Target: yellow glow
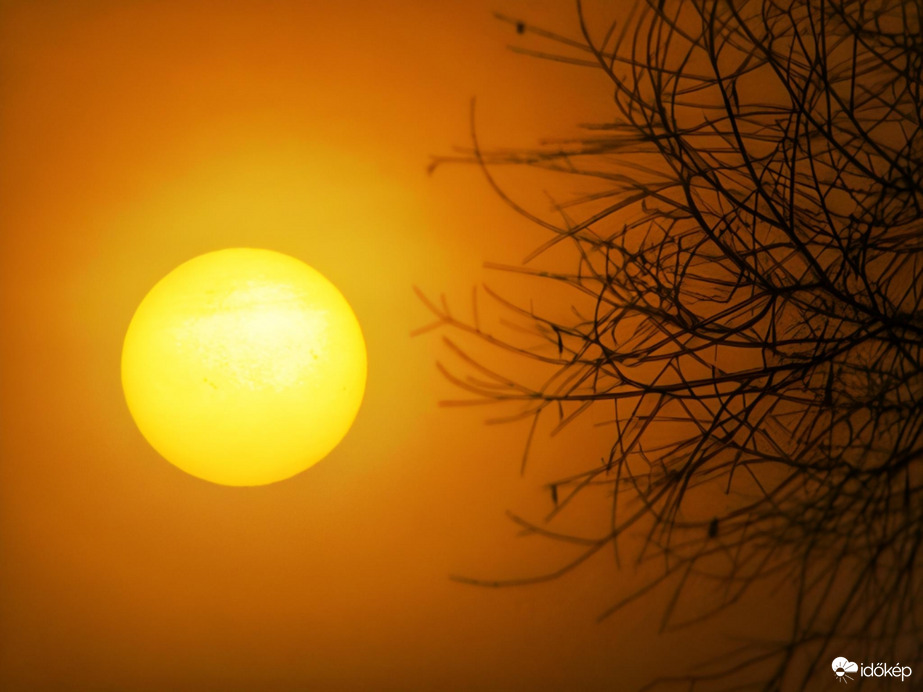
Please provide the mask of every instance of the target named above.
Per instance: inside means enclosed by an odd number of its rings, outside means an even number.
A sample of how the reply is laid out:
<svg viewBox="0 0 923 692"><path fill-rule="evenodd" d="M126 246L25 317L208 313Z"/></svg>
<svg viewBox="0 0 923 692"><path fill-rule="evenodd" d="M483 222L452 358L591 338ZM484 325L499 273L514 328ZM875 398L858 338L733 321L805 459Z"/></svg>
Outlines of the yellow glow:
<svg viewBox="0 0 923 692"><path fill-rule="evenodd" d="M129 409L144 438L167 460L192 475L217 483L235 486L261 485L289 478L323 459L343 438L355 418L363 396L367 370L366 351L360 327L347 301L325 277L297 259L269 250L236 248L207 253L180 265L152 288L135 312L125 337L122 355L122 382Z"/></svg>

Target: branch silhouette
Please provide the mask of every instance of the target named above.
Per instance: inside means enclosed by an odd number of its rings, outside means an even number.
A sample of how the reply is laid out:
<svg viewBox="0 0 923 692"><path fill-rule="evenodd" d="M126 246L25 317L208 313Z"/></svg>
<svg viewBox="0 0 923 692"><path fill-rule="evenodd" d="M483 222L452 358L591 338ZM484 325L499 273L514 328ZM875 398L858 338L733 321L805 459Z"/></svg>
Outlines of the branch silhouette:
<svg viewBox="0 0 923 692"><path fill-rule="evenodd" d="M526 320L543 345L536 349L466 318L420 293L458 366L439 368L474 403L496 403L511 410L502 420L533 419L524 462L541 417L551 416L561 430L590 409L608 411L613 431L608 457L549 485L555 508L545 523L510 517L526 531L581 547L578 557L546 574L510 581L465 581L496 586L555 579L634 530L644 532L638 562L661 561L660 575L602 613L604 618L658 588L673 589L662 619L663 628L700 624L767 579L788 583L795 592L789 635L784 641L748 644L688 677L652 683L749 686L753 689L800 689L847 644L867 660L923 663L920 602L923 536L923 99L923 3L912 1L664 0L638 3L616 21L589 17L578 1L581 35L574 39L498 14L538 48L516 48L517 52L600 72L613 90L611 118L583 126L583 135L522 150L482 150L472 107L472 147L433 160L431 171L447 163L475 164L498 196L549 235L521 267L495 267L542 278L573 298L572 320L544 316L540 306L520 306L488 290L488 297L517 320ZM597 538L576 536L550 528L559 511L600 484L612 494L610 530ZM523 206L493 175L499 166L545 172L562 198L547 215ZM717 606L679 623L676 608L692 578L712 580L722 596ZM476 340L538 365L543 377L516 377L468 353ZM692 491L715 486L737 500L708 516L689 518ZM566 245L573 260L556 271L532 269L530 261ZM590 191L567 196L575 181Z"/></svg>

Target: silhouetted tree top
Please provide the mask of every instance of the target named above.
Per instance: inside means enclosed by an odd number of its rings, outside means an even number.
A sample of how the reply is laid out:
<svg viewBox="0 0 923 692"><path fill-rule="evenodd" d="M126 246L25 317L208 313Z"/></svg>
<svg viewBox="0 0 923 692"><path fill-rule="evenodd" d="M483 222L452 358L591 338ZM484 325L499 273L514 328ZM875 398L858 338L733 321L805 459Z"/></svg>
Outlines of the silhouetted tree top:
<svg viewBox="0 0 923 692"><path fill-rule="evenodd" d="M610 531L586 543L583 555L550 573L504 583L513 584L557 577L635 528L646 532L639 560L658 558L664 565L660 579L605 611L604 617L658 585L676 591L663 620L668 628L688 577L710 578L724 590L719 609L733 605L755 582L770 579L791 583L796 593L789 640L765 647L743 649L723 666L682 681L746 681L755 689L802 689L800 678L828 665L846 641L867 660L923 663L920 601L923 536L923 284L923 3L904 1L663 0L608 8L615 18L578 11L582 35L573 39L503 16L528 45L518 51L602 72L612 88L611 118L584 126L584 135L523 150L482 151L472 126L473 147L435 160L476 162L497 194L543 229L548 238L518 271L539 274L573 296L571 320L543 316L542 306L504 306L529 320L545 345L533 349L424 298L441 326L448 328L461 366L444 372L471 400L511 406L511 417L555 417L562 427L594 406L610 415L613 433L608 459L588 459L584 471L551 485L557 507L578 501L588 487L603 485L613 494ZM492 175L498 165L544 170L558 200L549 213L525 208ZM521 381L465 354L469 340L482 340L541 364L543 376ZM736 501L713 516L690 519L686 510L695 488L717 485ZM530 269L529 260L562 243L572 249L572 262L556 271ZM576 540L537 523L522 522L554 540ZM574 179L591 192L567 198Z"/></svg>

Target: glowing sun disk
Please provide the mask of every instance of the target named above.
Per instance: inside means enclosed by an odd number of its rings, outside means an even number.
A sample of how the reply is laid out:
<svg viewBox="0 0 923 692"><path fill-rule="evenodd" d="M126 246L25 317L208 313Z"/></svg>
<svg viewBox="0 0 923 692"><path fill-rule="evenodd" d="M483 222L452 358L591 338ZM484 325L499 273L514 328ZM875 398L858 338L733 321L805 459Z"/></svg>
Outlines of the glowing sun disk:
<svg viewBox="0 0 923 692"><path fill-rule="evenodd" d="M122 355L122 381L129 410L146 440L171 463L200 478L227 485L261 485L293 476L326 456L348 431L361 404L366 378L366 351L359 324L344 297L321 274L294 258L268 250L230 249L209 253L186 262L158 282L140 304L127 330Z"/></svg>

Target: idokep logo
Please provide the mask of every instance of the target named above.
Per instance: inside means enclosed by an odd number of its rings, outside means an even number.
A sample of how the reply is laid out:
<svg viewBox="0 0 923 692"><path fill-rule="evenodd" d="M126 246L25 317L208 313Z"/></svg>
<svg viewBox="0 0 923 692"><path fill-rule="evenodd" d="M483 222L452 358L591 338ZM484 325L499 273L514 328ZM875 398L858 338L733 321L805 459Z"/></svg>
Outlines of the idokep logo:
<svg viewBox="0 0 923 692"><path fill-rule="evenodd" d="M855 662L851 662L843 657L836 657L831 664L837 678L837 682L841 682L846 683L854 678L847 674L852 673L857 673L859 668Z"/></svg>
<svg viewBox="0 0 923 692"><path fill-rule="evenodd" d="M885 677L899 677L902 681L911 676L912 670L910 666L902 666L898 664L892 666L886 663L864 664L860 665L843 657L836 657L832 663L832 668L836 676L837 682L847 683L855 678L851 674L859 673L863 677L874 677L878 678Z"/></svg>

